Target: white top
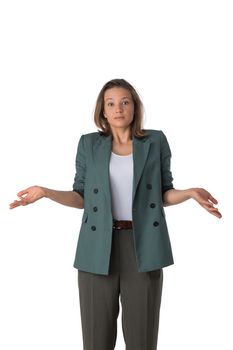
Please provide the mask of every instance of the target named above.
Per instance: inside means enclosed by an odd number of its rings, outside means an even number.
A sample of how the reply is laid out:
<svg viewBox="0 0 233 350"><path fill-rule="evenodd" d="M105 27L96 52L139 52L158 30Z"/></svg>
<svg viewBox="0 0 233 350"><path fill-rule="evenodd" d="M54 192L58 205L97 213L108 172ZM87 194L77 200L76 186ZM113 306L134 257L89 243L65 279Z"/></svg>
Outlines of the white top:
<svg viewBox="0 0 233 350"><path fill-rule="evenodd" d="M133 154L125 155L127 156L118 155L113 152L111 152L110 162L109 167L110 185L112 202L112 214L114 219L119 220L132 220L132 200L133 178Z"/></svg>

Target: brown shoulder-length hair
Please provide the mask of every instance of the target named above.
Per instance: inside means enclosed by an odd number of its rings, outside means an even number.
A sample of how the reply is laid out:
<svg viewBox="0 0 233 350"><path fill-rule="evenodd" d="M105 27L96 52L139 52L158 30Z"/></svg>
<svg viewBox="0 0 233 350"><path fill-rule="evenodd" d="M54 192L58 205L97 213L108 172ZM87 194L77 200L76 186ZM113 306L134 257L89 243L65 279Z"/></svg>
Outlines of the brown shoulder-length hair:
<svg viewBox="0 0 233 350"><path fill-rule="evenodd" d="M99 133L105 136L112 134L112 132L109 124L103 113L104 109L104 95L106 90L116 87L125 88L131 93L134 104L134 116L133 120L131 124L131 136L143 137L146 133L142 127L144 110L143 104L137 92L133 86L127 81L123 79L114 79L107 82L102 88L97 98L94 113L94 121L97 127L100 128Z"/></svg>

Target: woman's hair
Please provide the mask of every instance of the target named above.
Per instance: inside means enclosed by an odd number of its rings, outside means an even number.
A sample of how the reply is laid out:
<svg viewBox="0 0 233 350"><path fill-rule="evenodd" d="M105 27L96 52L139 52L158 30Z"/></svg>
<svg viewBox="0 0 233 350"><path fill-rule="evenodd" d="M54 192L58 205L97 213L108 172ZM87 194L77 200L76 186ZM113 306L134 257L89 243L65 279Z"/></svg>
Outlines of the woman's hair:
<svg viewBox="0 0 233 350"><path fill-rule="evenodd" d="M106 136L112 134L110 126L108 122L103 113L104 109L104 95L106 90L117 87L127 89L131 93L134 105L134 116L133 120L131 124L131 136L141 137L145 136L145 132L142 127L143 121L143 117L144 109L143 104L138 94L135 89L130 83L123 79L114 79L107 82L102 88L97 98L96 104L94 112L94 121L97 127L102 130L98 130L101 134Z"/></svg>

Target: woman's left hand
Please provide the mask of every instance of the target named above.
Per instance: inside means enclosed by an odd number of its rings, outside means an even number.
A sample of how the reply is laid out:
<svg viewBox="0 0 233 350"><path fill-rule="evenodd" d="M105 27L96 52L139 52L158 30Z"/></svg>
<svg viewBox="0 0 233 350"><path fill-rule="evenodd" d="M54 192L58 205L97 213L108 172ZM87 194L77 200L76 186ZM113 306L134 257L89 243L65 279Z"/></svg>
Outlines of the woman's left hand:
<svg viewBox="0 0 233 350"><path fill-rule="evenodd" d="M210 213L214 215L219 218L223 217L222 216L218 210L219 209L214 207L214 204L218 204L218 202L209 192L202 188L192 188L191 195L192 198L194 199L204 208Z"/></svg>

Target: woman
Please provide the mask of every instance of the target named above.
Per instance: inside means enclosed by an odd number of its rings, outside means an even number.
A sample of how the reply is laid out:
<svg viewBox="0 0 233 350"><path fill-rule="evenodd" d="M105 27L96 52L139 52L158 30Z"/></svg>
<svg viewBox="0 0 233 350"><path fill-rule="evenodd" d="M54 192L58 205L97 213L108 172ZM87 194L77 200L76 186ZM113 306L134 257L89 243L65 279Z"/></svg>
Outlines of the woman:
<svg viewBox="0 0 233 350"><path fill-rule="evenodd" d="M127 350L155 350L157 346L158 329L163 280L163 267L174 264L166 220L164 206L174 205L192 198L211 214L221 219L221 213L213 206L219 202L204 188L191 188L183 190L174 189L172 174L170 170L171 151L165 134L159 130L142 130L143 105L134 87L128 82L122 79L115 79L106 83L100 92L97 100L94 117L95 123L100 130L80 136L76 159L76 173L72 191L58 191L38 186L32 186L18 193L19 199L10 204L10 208L27 205L45 197L68 206L84 209L75 258L74 267L78 269L78 282L84 350L109 350L115 347L117 332L117 319L119 311L119 294L121 300L123 333Z"/></svg>

